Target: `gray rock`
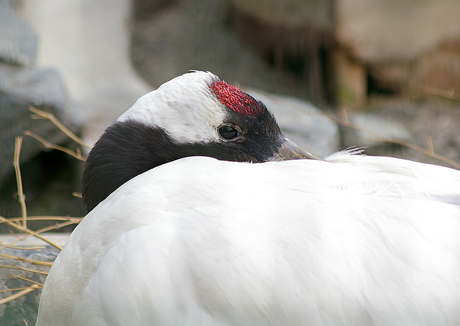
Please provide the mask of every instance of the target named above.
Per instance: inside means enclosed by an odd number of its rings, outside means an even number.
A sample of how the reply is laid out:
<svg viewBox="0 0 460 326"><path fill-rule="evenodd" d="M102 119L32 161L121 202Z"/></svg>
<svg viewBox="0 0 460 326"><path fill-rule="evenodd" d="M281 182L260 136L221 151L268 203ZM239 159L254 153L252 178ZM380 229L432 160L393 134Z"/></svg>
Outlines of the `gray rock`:
<svg viewBox="0 0 460 326"><path fill-rule="evenodd" d="M10 0L0 0L0 61L25 66L32 66L35 62L37 43L37 36L30 28L30 27L18 18L13 10L12 5Z"/></svg>
<svg viewBox="0 0 460 326"><path fill-rule="evenodd" d="M460 93L460 50L458 46L460 39L460 0L403 0L345 0L337 1L335 10L336 20L335 33L338 47L348 55L350 63L361 67L363 76L359 84L370 86L369 93L397 94L411 94L412 98L425 97L431 92L426 90L431 88ZM354 79L344 78L343 82L352 83ZM342 66L339 61L335 70L340 70ZM359 88L355 88L354 93L359 95ZM343 93L343 85L338 91ZM369 80L365 77L369 73Z"/></svg>
<svg viewBox="0 0 460 326"><path fill-rule="evenodd" d="M20 326L29 325L34 325L37 315L41 289L37 289L21 297L0 306L0 325ZM0 267L0 290L5 290L24 287L34 284L29 281L19 278L20 277L26 278L43 284L47 275L30 271L10 268ZM3 249L1 253L22 257L22 258L52 262L58 254L58 250L48 246L43 249L31 250L9 249ZM12 259L6 259L1 261L3 265L8 265L26 269L30 269L48 273L49 266L33 265L25 262ZM6 291L0 293L0 298L5 298L19 291Z"/></svg>
<svg viewBox="0 0 460 326"><path fill-rule="evenodd" d="M28 325L34 326L37 315L41 289L37 289L21 297L0 306L0 325L16 326L24 326L26 321ZM59 250L51 246L47 245L42 241L34 237L30 237L14 245L19 249L6 248L0 245L1 253L32 260L47 262L53 262L59 253ZM30 271L18 269L8 268L0 266L0 290L6 290L10 289L30 286L32 283L14 276L24 277L43 284L47 275ZM42 265L32 264L15 259L4 259L1 264L44 272L48 272L50 267ZM66 243L69 233L47 233L42 235L62 247ZM18 238L10 234L4 235L0 234L0 243L5 244L11 243ZM19 291L6 291L0 293L0 300L18 292Z"/></svg>
<svg viewBox="0 0 460 326"><path fill-rule="evenodd" d="M56 70L49 68L44 69L34 68L27 68L10 65L0 64L0 91L14 98L20 98L36 105L44 105L56 107L62 112L63 118L69 119L70 109L69 103L63 83L61 78ZM71 113L75 116L75 111Z"/></svg>
<svg viewBox="0 0 460 326"><path fill-rule="evenodd" d="M358 129L343 127L342 130L342 144L345 148L354 146L363 147L369 147L379 145L381 143L377 135L385 138L398 140L409 141L413 140L413 135L405 125L400 122L390 118L379 116L375 114L363 112L358 112L347 115L350 122L362 129Z"/></svg>
<svg viewBox="0 0 460 326"><path fill-rule="evenodd" d="M13 158L15 138L23 134L25 130L29 129L51 142L63 144L68 138L47 120L31 120L29 106L42 108L52 113L63 123L74 131L78 130L82 123L78 116L72 112L66 96L62 82L57 72L51 69L35 69L4 65L0 64L0 167L0 184L5 176L13 170ZM21 152L21 163L29 160L39 152L43 150L43 145L35 142L25 142Z"/></svg>
<svg viewBox="0 0 460 326"><path fill-rule="evenodd" d="M460 2L456 0L408 0L404 1L396 0L344 0L336 2L336 33L338 42L346 48L359 60L366 62L373 62L411 60L415 59L422 54L432 50L445 42L460 40Z"/></svg>
<svg viewBox="0 0 460 326"><path fill-rule="evenodd" d="M70 143L68 137L48 120L33 120L28 106L33 106L54 114L58 119L74 132L78 133L83 122L73 111L67 99L62 81L57 72L51 69L36 69L10 65L0 64L0 211L0 215L9 217L16 216L19 210L18 202L13 196L16 190L13 161L14 156L15 138L22 135L25 130L30 130L52 143L63 145ZM37 204L42 204L43 198L39 198L45 192L45 186L51 179L50 170L43 169L43 166L30 163L38 154L46 150L42 144L26 135L20 154L23 176L24 189L30 209L34 205L34 197ZM77 190L78 181L76 177L70 177L74 184L68 194L69 199L73 200L71 192ZM30 213L48 214L59 213L55 211L41 212L31 210ZM55 170L64 168L56 161ZM4 230L4 225L0 225L0 231Z"/></svg>
<svg viewBox="0 0 460 326"><path fill-rule="evenodd" d="M272 94L257 90L249 89L245 89L250 95L264 103L271 112L273 112L279 125L285 136L297 144L314 153L321 156L326 156L338 150L340 141L338 125L323 115L320 110L309 103L300 99Z"/></svg>
<svg viewBox="0 0 460 326"><path fill-rule="evenodd" d="M13 163L15 138L22 135L25 130L30 130L51 142L61 145L68 142L68 138L49 121L41 120L32 120L29 106L33 106L52 113L62 122L75 132L81 129L82 122L71 109L61 78L55 70L34 68L37 43L37 36L28 26L17 17L12 0L0 0L0 215L9 217L16 216L20 211L18 201L13 197L17 191ZM49 170L44 170L42 165L33 163L38 154L46 151L43 145L29 137L25 137L20 155L23 175L28 180L23 180L24 187L30 210L35 197L37 204L45 201L40 196L44 194L48 180L52 178ZM52 170L61 171L62 167L57 161ZM7 228L2 224L0 228L0 232ZM38 212L31 209L29 213ZM45 213L54 213L51 210Z"/></svg>
<svg viewBox="0 0 460 326"><path fill-rule="evenodd" d="M91 144L97 140L105 129L125 111L142 95L152 90L133 70L130 58L130 0L105 0L101 1L85 0L50 0L46 1L24 1L20 9L20 15L33 27L40 37L40 42L38 60L38 67L52 67L58 70L68 90L69 97L79 105L79 110L86 120L83 135L85 141Z"/></svg>

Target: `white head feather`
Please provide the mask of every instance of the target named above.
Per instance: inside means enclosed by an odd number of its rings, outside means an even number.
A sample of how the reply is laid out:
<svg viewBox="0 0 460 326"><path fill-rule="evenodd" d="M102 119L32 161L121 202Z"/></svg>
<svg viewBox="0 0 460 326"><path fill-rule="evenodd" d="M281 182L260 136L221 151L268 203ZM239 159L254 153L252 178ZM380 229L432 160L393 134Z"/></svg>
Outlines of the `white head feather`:
<svg viewBox="0 0 460 326"><path fill-rule="evenodd" d="M136 121L152 127L161 127L172 139L178 143L190 143L219 141L220 139L216 128L223 122L225 114L224 106L212 92L211 86L214 82L219 81L218 77L209 72L196 71L179 76L162 85L157 89L139 98L136 103L116 121L122 122L129 120Z"/></svg>

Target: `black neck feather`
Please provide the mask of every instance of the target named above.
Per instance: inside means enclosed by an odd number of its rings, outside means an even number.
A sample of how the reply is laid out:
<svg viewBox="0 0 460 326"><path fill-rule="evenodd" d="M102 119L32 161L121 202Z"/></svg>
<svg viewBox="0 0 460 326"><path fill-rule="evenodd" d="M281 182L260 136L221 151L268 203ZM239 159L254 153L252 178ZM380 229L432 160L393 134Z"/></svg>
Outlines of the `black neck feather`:
<svg viewBox="0 0 460 326"><path fill-rule="evenodd" d="M272 155L279 143L279 136L275 129L272 145L261 148L254 145L260 143L268 143L248 137L248 143L211 143L177 144L160 128L150 127L135 121L125 121L117 122L108 128L100 139L95 145L88 156L83 175L82 195L87 212L90 211L119 187L129 180L157 166L182 158L190 156L208 156L223 160L245 162L262 162Z"/></svg>

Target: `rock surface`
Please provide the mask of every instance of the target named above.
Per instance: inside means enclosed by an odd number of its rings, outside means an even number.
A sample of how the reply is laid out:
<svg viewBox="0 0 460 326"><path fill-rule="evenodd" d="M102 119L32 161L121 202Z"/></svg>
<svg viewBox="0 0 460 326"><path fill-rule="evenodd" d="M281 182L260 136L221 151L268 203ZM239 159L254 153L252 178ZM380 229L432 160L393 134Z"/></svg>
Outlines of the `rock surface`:
<svg viewBox="0 0 460 326"><path fill-rule="evenodd" d="M0 266L0 290L4 290L27 287L34 283L20 278L25 278L43 284L47 275L42 273L49 271L49 267L43 265L31 264L23 260L11 259L2 259L2 265L12 266L16 268L8 268ZM16 326L34 325L37 315L41 289L37 289L21 297L0 306L0 325ZM34 260L53 263L60 250L58 250L33 237L30 237L25 240L15 244L16 249L0 247L2 254L14 256L24 259ZM46 236L56 243L63 246L69 234L50 234ZM0 235L0 241L4 244L11 243L18 238L8 235ZM19 292L19 290L0 292L0 300ZM33 271L43 272L38 273Z"/></svg>
<svg viewBox="0 0 460 326"><path fill-rule="evenodd" d="M32 120L29 105L44 109L56 115L63 123L77 131L74 116L67 100L62 82L57 72L51 69L47 70L0 64L0 153L0 164L2 168L0 172L0 185L5 177L12 172L15 137L22 135L24 131L29 129L47 139L51 142L61 144L67 140L66 136L47 120ZM21 151L21 162L27 162L45 148L40 143L27 139Z"/></svg>
<svg viewBox="0 0 460 326"><path fill-rule="evenodd" d="M34 29L40 36L40 45L38 55L38 66L43 67L53 67L59 71L67 88L71 100L75 102L86 121L85 129L83 135L86 141L91 144L99 138L103 131L137 100L137 98L153 89L139 78L132 67L130 57L130 35L129 30L131 0L104 0L100 1L86 0L69 0L64 2L59 0L41 0L22 2L21 15Z"/></svg>
<svg viewBox="0 0 460 326"><path fill-rule="evenodd" d="M155 87L191 69L209 71L213 72L230 83L237 83L253 88L262 89L268 92L292 96L299 96L305 99L309 90L303 85L299 85L298 78L281 70L273 69L250 47L243 44L234 30L228 26L225 20L227 15L225 1L205 0L182 0L180 1L171 1L168 5L144 14L143 19L134 21L132 36L132 59L137 72ZM145 8L151 0L134 0L134 6Z"/></svg>
<svg viewBox="0 0 460 326"><path fill-rule="evenodd" d="M395 0L342 0L337 2L336 15L337 20L336 33L338 42L350 51L355 58L365 62L400 61L413 60L447 42L452 41L460 42L460 2L456 0L407 0L403 1Z"/></svg>
<svg viewBox="0 0 460 326"><path fill-rule="evenodd" d="M460 124L460 102L443 103L439 101L427 101L420 103L415 103L410 101L392 100L383 100L376 101L368 111L379 119L390 121L396 121L402 124L410 133L409 143L414 144L424 149L428 149L431 143L435 152L460 164L460 133L458 132ZM440 160L435 159L415 150L400 146L387 145L368 148L366 152L371 155L383 155L399 157L416 161L452 167L452 165Z"/></svg>
<svg viewBox="0 0 460 326"><path fill-rule="evenodd" d="M334 24L333 11L333 2L321 0L289 0L285 1L267 0L229 0L226 19L247 47L258 52L260 56L272 69L283 72L295 81L291 89L297 93L292 94L307 99L316 104L322 104L329 96L327 77L328 52L330 52L333 44L333 28Z"/></svg>
<svg viewBox="0 0 460 326"><path fill-rule="evenodd" d="M350 122L360 129L346 128L342 128L342 145L347 148L355 146L360 147L368 147L381 145L380 139L383 138L405 141L409 142L413 141L413 136L406 126L396 120L389 117L384 117L368 112L349 113L348 118Z"/></svg>
<svg viewBox="0 0 460 326"><path fill-rule="evenodd" d="M368 73L371 81L369 92L393 93L397 95L409 93L413 96L421 97L426 96L424 92L425 86L460 92L460 25L458 17L460 17L460 2L456 0L427 0L423 1L411 0L402 1L394 0L344 0L336 2L336 24L335 33L338 46L346 51L351 58L360 63Z"/></svg>
<svg viewBox="0 0 460 326"><path fill-rule="evenodd" d="M82 125L82 121L68 100L63 83L57 71L50 68L45 69L34 67L37 36L27 25L18 18L9 0L0 0L0 168L0 215L9 217L17 216L20 211L18 201L14 197L17 190L13 164L15 138L22 135L25 130L30 130L53 143L62 145L68 143L68 137L50 122L43 120L32 120L29 106L33 106L53 114L69 128L74 132L78 132ZM55 172L63 171L58 158L63 157L45 150L44 145L29 137L25 137L20 156L20 162L24 167L24 177L29 176L23 183L29 206L30 212L35 214L39 211L34 209L35 205L40 205L50 181L56 176ZM72 207L74 200L69 190L67 201L58 193L53 200L66 202ZM42 160L45 156L44 152L49 152L48 158L55 158L47 163L47 168L41 165L44 161L36 158L41 155ZM73 186L79 183L76 177L73 177ZM4 225L0 225L0 232L5 230ZM56 211L48 211L47 214L56 213ZM74 172L78 167L73 167Z"/></svg>
<svg viewBox="0 0 460 326"><path fill-rule="evenodd" d="M15 14L11 0L0 0L0 61L6 62L12 64L24 66L30 66L34 65L36 57L37 35L31 30L29 26L19 19Z"/></svg>

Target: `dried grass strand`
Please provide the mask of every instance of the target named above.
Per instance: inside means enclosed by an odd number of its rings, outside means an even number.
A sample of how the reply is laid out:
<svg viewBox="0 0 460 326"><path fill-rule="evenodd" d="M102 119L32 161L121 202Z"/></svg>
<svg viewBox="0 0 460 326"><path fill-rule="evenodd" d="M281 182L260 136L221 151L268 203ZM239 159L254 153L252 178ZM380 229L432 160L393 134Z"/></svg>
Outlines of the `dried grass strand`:
<svg viewBox="0 0 460 326"><path fill-rule="evenodd" d="M39 231L35 232L25 227L20 226L13 222L8 221L6 218L0 216L0 221L7 224L12 227L19 231L23 232L28 233L33 236L42 240L60 250L62 250L62 247L50 240L40 235L39 233L45 231Z"/></svg>
<svg viewBox="0 0 460 326"><path fill-rule="evenodd" d="M0 290L0 293L11 291L17 291L29 288L28 286L26 287L21 287L8 289L4 289Z"/></svg>
<svg viewBox="0 0 460 326"><path fill-rule="evenodd" d="M13 161L15 171L18 191L17 195L21 207L22 219L22 227L25 228L27 227L27 209L25 201L25 196L23 190L22 178L20 168L20 153L22 145L23 138L18 136L15 140L14 161Z"/></svg>
<svg viewBox="0 0 460 326"><path fill-rule="evenodd" d="M25 130L27 131L24 131L24 134L32 137L44 145L45 147L61 151L67 154L72 156L77 159L82 161L86 161L85 157L81 155L81 152L78 148L77 151L73 151L65 147L50 143L41 137L29 130Z"/></svg>
<svg viewBox="0 0 460 326"><path fill-rule="evenodd" d="M4 304L19 298L37 289L41 288L43 287L37 284L34 284L19 292L9 296L0 300L0 305Z"/></svg>
<svg viewBox="0 0 460 326"><path fill-rule="evenodd" d="M51 220L62 221L72 221L75 223L77 223L83 219L83 217L79 217L61 216L29 216L27 217L28 221L46 220L47 221ZM13 221L17 221L21 219L20 217L15 217L13 218L9 218L6 220ZM0 224L5 222L1 221L0 220Z"/></svg>
<svg viewBox="0 0 460 326"><path fill-rule="evenodd" d="M62 227L74 224L77 224L81 222L82 218L70 218L65 220L67 222L59 223L38 230L34 232L29 229L30 233L22 237L21 237L16 238L18 239L7 244L11 246L26 239L31 236L34 236L56 247L57 249L62 250L62 249L59 245L51 244L55 242L53 242L45 237L40 235L41 236L37 236L37 234L43 233L49 231L58 229ZM0 224L2 223L6 223L9 221L8 220L0 216ZM0 251L4 249L5 248L0 248Z"/></svg>
<svg viewBox="0 0 460 326"><path fill-rule="evenodd" d="M33 280L25 277L13 274L13 277L27 281L40 286L43 287L43 284L39 282Z"/></svg>
<svg viewBox="0 0 460 326"><path fill-rule="evenodd" d="M39 216L37 217L28 217L28 220L62 220L67 222L62 223L58 223L54 225L47 227L41 229L35 232L37 234L61 228L62 227L73 224L78 224L83 218L60 217L53 217ZM22 237L16 236L13 232L12 235L17 237L16 241L9 242L6 247L4 244L0 244L4 248L0 248L0 251L4 249L9 246L9 247L26 239L31 236L35 236L34 232L32 231L26 235ZM16 219L7 219L1 216L0 217L0 224L5 223L9 224L10 221ZM44 238L43 240L47 242L51 240Z"/></svg>
<svg viewBox="0 0 460 326"><path fill-rule="evenodd" d="M82 194L78 192L72 192L72 194L73 196L78 198L82 198Z"/></svg>
<svg viewBox="0 0 460 326"><path fill-rule="evenodd" d="M34 250L43 249L46 247L33 246L35 247L24 247L14 246L9 243L5 243L2 241L0 241L0 246L5 248L21 250ZM13 242L16 243L16 241Z"/></svg>
<svg viewBox="0 0 460 326"><path fill-rule="evenodd" d="M0 253L0 259L8 259L22 261L32 264L37 265L50 266L51 268L52 264L53 263L36 260L29 259L17 256Z"/></svg>
<svg viewBox="0 0 460 326"><path fill-rule="evenodd" d="M58 223L57 224L46 227L43 228L36 231L36 233L42 233L57 229L70 225L74 224L78 224L81 220L82 219L78 219L78 222L74 221L75 220L70 220L66 222ZM62 249L63 248L59 249L62 250Z"/></svg>
<svg viewBox="0 0 460 326"><path fill-rule="evenodd" d="M91 146L90 146L84 142L81 138L77 136L66 127L51 113L43 111L31 106L29 109L31 112L35 113L38 117L50 120L53 124L54 124L64 133L70 138L74 141L82 146L88 148L86 149L91 149Z"/></svg>
<svg viewBox="0 0 460 326"><path fill-rule="evenodd" d="M0 267L14 269L16 269L24 271L32 272L41 274L46 275L48 275L48 272L41 271L30 269L23 267L11 265L0 264Z"/></svg>

